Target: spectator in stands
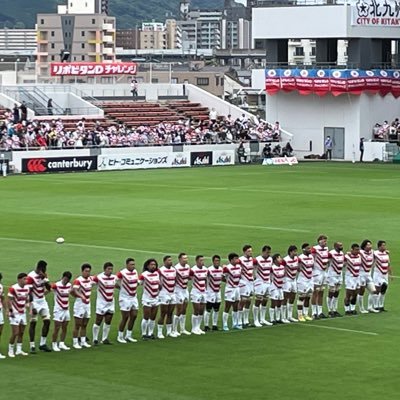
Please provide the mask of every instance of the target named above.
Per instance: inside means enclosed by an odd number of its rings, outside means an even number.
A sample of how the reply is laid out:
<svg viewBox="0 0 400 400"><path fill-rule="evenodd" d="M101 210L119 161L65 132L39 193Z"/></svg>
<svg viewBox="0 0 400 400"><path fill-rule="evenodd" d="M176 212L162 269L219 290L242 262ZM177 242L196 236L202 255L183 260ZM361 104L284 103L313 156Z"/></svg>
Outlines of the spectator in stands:
<svg viewBox="0 0 400 400"><path fill-rule="evenodd" d="M22 102L19 108L20 108L21 114L21 121L26 121L27 119L27 107L25 101L22 101Z"/></svg>
<svg viewBox="0 0 400 400"><path fill-rule="evenodd" d="M20 122L20 112L19 108L17 104L14 104L13 113L13 121L15 125L17 123Z"/></svg>
<svg viewBox="0 0 400 400"><path fill-rule="evenodd" d="M272 152L271 145L270 143L266 143L262 151L262 154L263 158L272 158Z"/></svg>
<svg viewBox="0 0 400 400"><path fill-rule="evenodd" d="M237 150L238 157L239 163L247 163L247 157L243 142L240 142L240 144Z"/></svg>
<svg viewBox="0 0 400 400"><path fill-rule="evenodd" d="M216 110L214 109L216 108L212 108L209 114L209 119L212 124L215 124L217 121L218 115Z"/></svg>
<svg viewBox="0 0 400 400"><path fill-rule="evenodd" d="M53 115L53 105L52 100L53 99L49 98L47 103L47 107L48 115Z"/></svg>
<svg viewBox="0 0 400 400"><path fill-rule="evenodd" d="M291 142L287 142L283 149L282 150L282 156L285 157L292 157L293 155L293 149L290 143Z"/></svg>

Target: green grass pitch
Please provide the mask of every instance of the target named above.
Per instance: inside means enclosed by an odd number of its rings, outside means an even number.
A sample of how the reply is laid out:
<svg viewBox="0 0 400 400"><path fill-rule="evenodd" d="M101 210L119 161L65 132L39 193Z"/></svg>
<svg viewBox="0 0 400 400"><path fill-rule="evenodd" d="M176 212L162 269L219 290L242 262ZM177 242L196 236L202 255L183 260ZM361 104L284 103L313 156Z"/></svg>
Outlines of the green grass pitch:
<svg viewBox="0 0 400 400"><path fill-rule="evenodd" d="M83 262L90 262L99 273L104 262L110 260L120 269L126 257L134 256L140 268L146 258L154 256L160 260L163 254L177 255L180 251L188 252L192 264L195 254L210 256L220 253L225 263L228 252L239 252L244 244L251 243L257 256L263 244L270 244L274 251L285 253L290 244L314 243L318 234L327 233L331 248L334 241L342 240L347 250L352 242L387 240L395 276L399 259L400 171L397 165L366 165L311 163L295 166L269 167L255 166L24 176L13 176L0 180L0 222L1 270L5 287L13 283L18 272L30 271L39 258L47 259L49 275L52 281L58 280L63 270L71 270L76 277ZM94 348L85 350L46 354L0 361L0 398L59 399L139 399L144 400L285 399L397 399L399 394L399 280L394 278L389 289L386 303L387 313L225 333L215 332L199 337L189 337ZM0 351L5 355L9 332L7 322L0 344ZM117 310L110 337L115 342L119 314ZM57 245L54 240L61 235L66 239L65 245ZM140 317L133 336L139 338Z"/></svg>

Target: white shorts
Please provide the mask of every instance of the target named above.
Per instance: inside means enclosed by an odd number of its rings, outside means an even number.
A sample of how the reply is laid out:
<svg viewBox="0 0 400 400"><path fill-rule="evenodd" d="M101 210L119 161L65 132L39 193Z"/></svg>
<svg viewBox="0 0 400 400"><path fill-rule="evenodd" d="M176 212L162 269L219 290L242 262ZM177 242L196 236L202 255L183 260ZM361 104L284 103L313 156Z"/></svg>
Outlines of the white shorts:
<svg viewBox="0 0 400 400"><path fill-rule="evenodd" d="M171 293L167 291L163 290L161 290L159 294L159 304L164 305L169 305L176 304L176 298L175 293Z"/></svg>
<svg viewBox="0 0 400 400"><path fill-rule="evenodd" d="M336 274L328 274L327 277L326 282L328 286L329 287L336 288L341 286L343 282L343 279L342 274L338 274L334 273Z"/></svg>
<svg viewBox="0 0 400 400"><path fill-rule="evenodd" d="M258 296L268 297L269 293L270 283L259 280L256 280L254 283L254 293L257 297Z"/></svg>
<svg viewBox="0 0 400 400"><path fill-rule="evenodd" d="M83 303L81 300L77 299L75 302L73 312L74 317L77 318L84 319L82 318L89 319L90 319L91 315L91 308L90 304Z"/></svg>
<svg viewBox="0 0 400 400"><path fill-rule="evenodd" d="M115 304L114 300L110 302L104 301L103 299L99 298L98 298L96 302L96 314L100 315L113 314L114 314L115 310Z"/></svg>
<svg viewBox="0 0 400 400"><path fill-rule="evenodd" d="M253 295L254 289L254 282L252 282L245 280L241 280L240 283L239 287L240 289L240 296L243 297L249 297Z"/></svg>
<svg viewBox="0 0 400 400"><path fill-rule="evenodd" d="M201 303L205 304L207 302L206 291L202 292L201 292L196 289L192 289L191 293L190 294L190 299L192 303Z"/></svg>
<svg viewBox="0 0 400 400"><path fill-rule="evenodd" d="M381 287L380 286L385 283L387 286L389 283L388 278L388 274L383 275L378 271L375 270L374 272L373 279L373 284L374 282L375 286Z"/></svg>
<svg viewBox="0 0 400 400"><path fill-rule="evenodd" d="M40 317L41 315L42 319L50 319L50 312L48 304L46 300L44 299L40 299L42 300L36 300L32 301L31 306L31 310L35 309L37 313L36 315L31 315L31 321L37 321L39 315Z"/></svg>
<svg viewBox="0 0 400 400"><path fill-rule="evenodd" d="M69 310L58 309L54 308L53 319L55 321L59 322L63 322L70 321L70 314Z"/></svg>
<svg viewBox="0 0 400 400"><path fill-rule="evenodd" d="M123 296L119 297L119 305L120 311L124 311L128 312L132 310L137 310L139 309L139 305L137 296L121 297Z"/></svg>
<svg viewBox="0 0 400 400"><path fill-rule="evenodd" d="M346 273L345 278L345 285L346 289L351 290L355 290L359 288L360 286L360 277L355 277L351 275L347 275Z"/></svg>
<svg viewBox="0 0 400 400"><path fill-rule="evenodd" d="M270 298L273 300L283 300L284 298L284 293L283 288L278 288L274 285L271 285L270 290Z"/></svg>
<svg viewBox="0 0 400 400"><path fill-rule="evenodd" d="M19 325L27 325L27 320L26 313L21 314L15 313L14 312L14 316L9 318L9 321L10 325L18 326Z"/></svg>
<svg viewBox="0 0 400 400"><path fill-rule="evenodd" d="M175 291L175 298L176 304L182 304L189 301L189 293L188 289L176 288Z"/></svg>
<svg viewBox="0 0 400 400"><path fill-rule="evenodd" d="M0 309L0 325L3 325L4 323L4 317L2 309Z"/></svg>
<svg viewBox="0 0 400 400"><path fill-rule="evenodd" d="M207 291L206 296L206 301L210 303L221 303L221 292Z"/></svg>
<svg viewBox="0 0 400 400"><path fill-rule="evenodd" d="M315 270L313 274L314 287L315 286L325 286L326 284L327 272L325 271L319 270Z"/></svg>
<svg viewBox="0 0 400 400"><path fill-rule="evenodd" d="M284 283L283 290L284 292L289 293L297 293L297 284L296 280L288 279L286 279Z"/></svg>
<svg viewBox="0 0 400 400"><path fill-rule="evenodd" d="M228 285L225 289L224 298L225 301L233 303L240 300L240 291L239 287L228 287Z"/></svg>
<svg viewBox="0 0 400 400"><path fill-rule="evenodd" d="M366 284L373 282L372 276L370 272L369 273L364 271L363 271L361 272L360 273L360 286L364 287L368 285Z"/></svg>
<svg viewBox="0 0 400 400"><path fill-rule="evenodd" d="M154 298L147 296L143 295L142 300L142 306L147 307L157 307L159 304L159 298L158 296Z"/></svg>
<svg viewBox="0 0 400 400"><path fill-rule="evenodd" d="M297 282L297 293L298 291L299 295L303 295L312 294L312 293L314 290L314 284L313 279L299 279Z"/></svg>

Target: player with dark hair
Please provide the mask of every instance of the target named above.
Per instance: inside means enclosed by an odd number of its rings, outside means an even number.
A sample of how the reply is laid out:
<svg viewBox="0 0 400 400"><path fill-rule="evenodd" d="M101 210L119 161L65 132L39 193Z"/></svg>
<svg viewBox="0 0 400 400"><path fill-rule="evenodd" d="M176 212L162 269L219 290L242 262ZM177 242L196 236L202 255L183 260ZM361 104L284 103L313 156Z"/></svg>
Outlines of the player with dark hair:
<svg viewBox="0 0 400 400"><path fill-rule="evenodd" d="M51 285L54 295L54 315L53 319L55 324L52 339L52 350L56 352L63 350L70 350L70 348L65 345L65 339L66 337L68 324L70 320L69 303L69 297L72 292L72 286L70 282L72 277L72 273L68 271L63 273L61 280ZM61 329L60 343L57 345L58 334Z"/></svg>
<svg viewBox="0 0 400 400"><path fill-rule="evenodd" d="M166 327L166 333L167 337L177 338L178 334L172 330L173 313L176 303L175 291L176 285L176 270L173 266L172 258L169 254L163 257L163 266L159 267L160 283L161 288L159 296L160 308L160 316L158 321L157 336L160 340L164 338L163 331L164 322Z"/></svg>
<svg viewBox="0 0 400 400"><path fill-rule="evenodd" d="M102 338L101 343L103 344L110 345L111 343L108 338L111 326L112 319L115 312L114 291L118 280L117 276L113 274L113 264L110 262L106 262L103 266L103 272L92 278L93 282L97 284L96 316L96 319L92 329L93 333L93 344L98 345L99 343L98 338L101 324L104 321L102 332Z"/></svg>
<svg viewBox="0 0 400 400"><path fill-rule="evenodd" d="M270 291L271 303L269 312L270 316L270 321L275 325L281 323L283 323L282 318L281 308L284 297L283 289L284 283L285 271L285 267L283 264L283 260L280 254L274 254L272 257L273 264L271 270L271 284Z"/></svg>
<svg viewBox="0 0 400 400"><path fill-rule="evenodd" d="M121 314L121 320L119 326L117 341L124 344L128 342L138 342L132 336L133 327L137 317L139 306L137 296L138 278L138 274L135 268L135 260L132 258L127 258L125 262L125 268L120 271L116 274L118 279L117 286L119 289L119 306ZM127 329L125 335L124 332L127 324Z"/></svg>
<svg viewBox="0 0 400 400"><path fill-rule="evenodd" d="M374 308L382 312L386 311L384 307L385 297L388 287L389 279L392 275L392 269L391 269L389 253L386 248L386 241L380 240L377 244L377 250L374 251L375 261L375 266L373 278L376 289L376 294L373 296L375 305Z"/></svg>
<svg viewBox="0 0 400 400"><path fill-rule="evenodd" d="M356 309L357 293L359 288L360 282L360 273L361 265L360 246L357 244L352 244L351 249L345 256L346 264L345 283L346 291L344 303L345 305L345 315L356 315L357 313Z"/></svg>
<svg viewBox="0 0 400 400"><path fill-rule="evenodd" d="M261 327L262 325L269 326L273 324L266 320L266 311L270 288L270 276L272 267L271 246L265 245L262 249L261 254L255 258L255 275L256 277L254 283L255 303L253 307L253 315L254 325L257 327Z"/></svg>
<svg viewBox="0 0 400 400"><path fill-rule="evenodd" d="M374 264L375 258L374 253L372 249L372 242L367 239L361 243L361 247L360 252L362 262L361 266L360 277L360 286L357 298L357 301L360 313L365 314L369 312L376 313L380 311L373 309L372 299L371 295L376 294L376 290L375 286L373 282L372 273L372 269ZM368 312L364 307L364 295L367 288L370 294L368 300Z"/></svg>
<svg viewBox="0 0 400 400"><path fill-rule="evenodd" d="M142 306L143 304L143 318L141 324L142 337L144 340L149 339L155 339L154 333L155 323L159 302L160 280L157 261L153 258L145 261L142 274L139 277L139 282L143 287Z"/></svg>
<svg viewBox="0 0 400 400"><path fill-rule="evenodd" d="M190 273L190 277L193 283L192 290L190 296L191 301L193 306L192 323L192 329L191 333L197 335L201 335L206 333L201 329L201 324L202 322L206 304L206 300L207 282L208 271L204 264L204 256L198 254L195 259L196 264L191 268Z"/></svg>
<svg viewBox="0 0 400 400"><path fill-rule="evenodd" d="M251 304L251 300L254 292L254 266L255 262L252 256L253 249L251 245L248 244L242 247L243 255L239 259L242 270L240 285L240 294L241 298L239 303L238 320L238 326L241 327L242 326L247 327L249 324L249 316Z"/></svg>
<svg viewBox="0 0 400 400"><path fill-rule="evenodd" d="M20 273L17 277L17 283L9 288L7 304L9 321L11 326L11 334L9 344L8 357L13 358L17 355L27 356L29 354L22 350L23 338L24 333L27 322L26 315L26 309L30 302L30 288L26 283L28 274L24 273ZM15 341L17 341L16 351L14 354L14 349Z"/></svg>
<svg viewBox="0 0 400 400"><path fill-rule="evenodd" d="M284 299L282 305L282 323L299 322L293 315L293 311L297 290L297 277L299 266L299 261L297 255L297 248L294 244L288 247L288 254L283 258L282 263L285 267L285 274L283 290L284 294Z"/></svg>
<svg viewBox="0 0 400 400"><path fill-rule="evenodd" d="M50 323L50 312L48 304L45 298L46 294L51 291L51 286L47 277L47 262L41 259L37 264L36 268L27 275L26 283L30 289L31 311L31 320L29 329L30 343L30 349L32 354L36 354L35 343L35 333L38 317L41 316L43 323L39 347L40 350L46 352L51 352L51 349L47 346L46 342L49 331Z"/></svg>
<svg viewBox="0 0 400 400"><path fill-rule="evenodd" d="M4 320L3 310L4 304L4 289L2 284L1 283L3 277L1 273L0 274L0 339L1 341L2 330L3 332ZM0 359L2 359L6 358L5 356L0 353Z"/></svg>
<svg viewBox="0 0 400 400"><path fill-rule="evenodd" d="M345 255L343 251L343 244L340 242L335 242L333 250L329 251L329 264L327 272L328 298L327 299L328 314L331 318L334 317L339 317L343 316L338 312L338 301L340 289L342 285L343 281L343 270L345 262Z"/></svg>
<svg viewBox="0 0 400 400"><path fill-rule="evenodd" d="M304 322L312 320L309 316L309 311L310 299L314 289L313 278L313 273L314 259L311 253L311 247L308 242L307 243L302 244L302 254L298 255L299 267L299 273L297 279L297 288L299 297L297 302L298 318L299 322Z"/></svg>
<svg viewBox="0 0 400 400"><path fill-rule="evenodd" d="M207 289L206 298L207 298L206 309L204 315L204 321L205 331L210 331L209 323L210 315L211 313L212 327L212 331L218 331L218 318L221 302L221 286L223 278L223 269L221 265L221 257L218 255L214 255L212 258L212 265L208 269Z"/></svg>
<svg viewBox="0 0 400 400"><path fill-rule="evenodd" d="M86 329L91 316L91 309L90 300L92 288L95 284L91 276L90 277L92 266L85 262L81 267L81 275L73 281L73 293L76 298L74 305L73 312L75 322L73 332L73 346L75 349L90 348L91 346L86 339Z"/></svg>
<svg viewBox="0 0 400 400"><path fill-rule="evenodd" d="M238 315L238 311L240 296L240 288L239 288L241 276L241 267L239 263L239 258L238 254L234 253L230 253L228 256L229 264L223 267L224 279L226 283L224 296L225 304L225 308L223 314L223 331L229 331L228 325L229 313L232 307L232 325L233 329L243 329L239 324Z"/></svg>
<svg viewBox="0 0 400 400"><path fill-rule="evenodd" d="M320 235L317 240L317 245L313 246L312 251L314 258L313 280L314 282L314 290L311 301L313 318L316 319L323 318L327 318L323 311L323 304L324 292L326 284L326 277L329 260L329 250L327 246L327 235Z"/></svg>
<svg viewBox="0 0 400 400"><path fill-rule="evenodd" d="M189 295L188 284L190 272L190 267L188 263L188 257L186 253L183 252L178 255L178 262L175 266L176 272L176 285L175 289L176 307L176 314L173 319L173 330L176 336L181 336L178 332L178 323L180 326L181 334L190 335L191 333L186 330L186 313L189 299Z"/></svg>

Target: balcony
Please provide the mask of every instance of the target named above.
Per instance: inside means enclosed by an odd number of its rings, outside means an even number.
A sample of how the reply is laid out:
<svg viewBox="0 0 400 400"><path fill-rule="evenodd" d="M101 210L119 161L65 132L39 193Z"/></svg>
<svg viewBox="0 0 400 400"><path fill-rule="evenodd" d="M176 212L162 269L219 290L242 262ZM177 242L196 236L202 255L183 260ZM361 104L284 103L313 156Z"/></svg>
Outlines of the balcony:
<svg viewBox="0 0 400 400"><path fill-rule="evenodd" d="M106 43L114 43L114 41L113 36L108 35L104 35L103 38L103 42Z"/></svg>
<svg viewBox="0 0 400 400"><path fill-rule="evenodd" d="M109 23L103 23L102 29L104 30L102 31L115 31L115 26L114 28L113 24Z"/></svg>
<svg viewBox="0 0 400 400"><path fill-rule="evenodd" d="M114 55L114 48L104 47L103 50L103 54L108 55Z"/></svg>

